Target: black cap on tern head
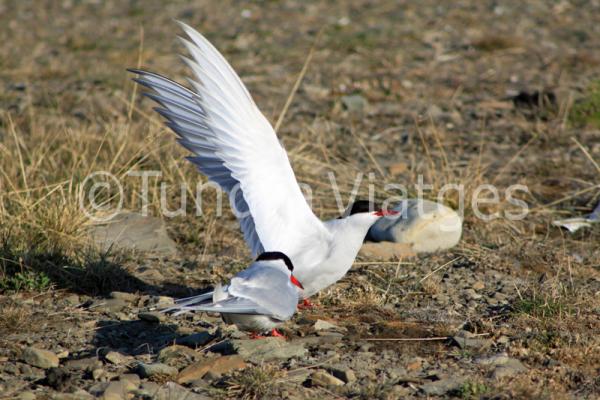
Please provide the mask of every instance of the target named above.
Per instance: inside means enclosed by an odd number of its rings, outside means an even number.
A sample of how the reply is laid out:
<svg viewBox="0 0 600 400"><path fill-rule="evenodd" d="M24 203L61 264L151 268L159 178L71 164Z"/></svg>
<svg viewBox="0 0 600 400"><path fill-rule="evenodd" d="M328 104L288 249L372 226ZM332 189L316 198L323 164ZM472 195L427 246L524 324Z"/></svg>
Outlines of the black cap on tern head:
<svg viewBox="0 0 600 400"><path fill-rule="evenodd" d="M281 252L275 251L271 252L264 252L259 255L256 260L257 261L267 261L282 260L285 264L287 267L289 271L293 271L294 268L292 263L288 256Z"/></svg>
<svg viewBox="0 0 600 400"><path fill-rule="evenodd" d="M355 214L372 212L378 210L378 208L376 204L370 201L364 200L357 200L350 205L341 218L344 218Z"/></svg>

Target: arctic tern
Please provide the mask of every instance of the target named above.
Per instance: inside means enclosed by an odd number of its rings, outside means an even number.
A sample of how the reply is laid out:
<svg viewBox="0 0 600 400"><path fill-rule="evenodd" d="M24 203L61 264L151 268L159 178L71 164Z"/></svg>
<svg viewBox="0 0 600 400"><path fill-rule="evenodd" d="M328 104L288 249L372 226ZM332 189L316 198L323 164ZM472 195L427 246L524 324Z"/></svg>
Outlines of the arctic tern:
<svg viewBox="0 0 600 400"><path fill-rule="evenodd" d="M176 305L162 311L172 312L176 315L192 311L211 312L220 313L226 323L234 324L241 330L260 334L270 331L273 336L282 336L274 329L294 315L299 298L299 291L303 288L293 275L293 265L290 259L284 254L280 252L264 252L246 269L240 272L225 286L217 285L213 291L186 299L178 300Z"/></svg>
<svg viewBox="0 0 600 400"><path fill-rule="evenodd" d="M188 79L191 90L159 74L137 69L128 69L137 75L135 81L153 91L143 94L160 104L155 110L167 120L166 124L177 134L179 143L194 154L187 158L205 175L228 193L246 242L253 256L269 251L279 251L289 256L295 267L294 274L304 288L301 295L304 300L342 278L351 267L369 229L382 216L398 213L394 211L375 210L370 202L356 201L341 218L322 221L312 212L301 191L286 153L269 122L261 112L235 71L213 45L199 33L184 23L179 23L189 38L180 38L191 57L181 57L194 73L195 79Z"/></svg>

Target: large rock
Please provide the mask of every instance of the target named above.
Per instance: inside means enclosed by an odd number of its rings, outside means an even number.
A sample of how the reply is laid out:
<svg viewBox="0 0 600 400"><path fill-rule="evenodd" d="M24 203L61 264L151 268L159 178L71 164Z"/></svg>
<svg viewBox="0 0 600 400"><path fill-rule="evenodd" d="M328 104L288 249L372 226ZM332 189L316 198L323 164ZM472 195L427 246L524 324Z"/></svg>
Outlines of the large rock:
<svg viewBox="0 0 600 400"><path fill-rule="evenodd" d="M178 372L177 368L161 363L153 363L149 364L143 363L139 363L137 369L137 370L141 377L148 378L158 378L163 379L166 377L170 377L175 376Z"/></svg>
<svg viewBox="0 0 600 400"><path fill-rule="evenodd" d="M229 356L224 356L203 361L198 362L191 365L182 370L178 375L176 381L181 384L192 382L203 377L209 372L217 376L233 370L243 369L247 366L241 356L235 355L231 355Z"/></svg>
<svg viewBox="0 0 600 400"><path fill-rule="evenodd" d="M231 344L235 352L240 355L243 359L248 360L254 363L259 363L274 360L284 360L296 357L302 357L307 353L307 349L304 347L304 343L291 341L286 341L285 339L273 337L269 337L258 340L232 340Z"/></svg>
<svg viewBox="0 0 600 400"><path fill-rule="evenodd" d="M458 389L464 382L466 378L460 377L451 377L453 378L442 379L425 384L421 386L421 390L428 396L443 396L447 393Z"/></svg>
<svg viewBox="0 0 600 400"><path fill-rule="evenodd" d="M28 347L24 349L22 355L22 359L28 364L35 367L46 369L58 367L59 363L59 358L53 352L46 350L40 349L33 347Z"/></svg>
<svg viewBox="0 0 600 400"><path fill-rule="evenodd" d="M462 219L455 211L441 204L426 200L408 199L391 208L401 213L397 216L382 218L372 226L367 235L367 240L374 242L395 242L409 245L416 252L431 252L451 248L459 242L462 232Z"/></svg>
<svg viewBox="0 0 600 400"><path fill-rule="evenodd" d="M89 229L89 233L94 243L100 247L103 251L108 251L112 248L117 248L147 252L151 252L162 255L173 255L177 253L176 243L168 236L165 224L161 219L132 212L121 212L108 221L99 223L93 226Z"/></svg>

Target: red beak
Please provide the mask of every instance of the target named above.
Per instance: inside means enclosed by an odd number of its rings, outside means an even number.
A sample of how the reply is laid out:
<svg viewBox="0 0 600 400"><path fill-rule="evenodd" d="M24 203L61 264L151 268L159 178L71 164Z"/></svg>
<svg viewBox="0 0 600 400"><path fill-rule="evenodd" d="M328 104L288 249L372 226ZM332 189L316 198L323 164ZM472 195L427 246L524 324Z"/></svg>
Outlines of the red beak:
<svg viewBox="0 0 600 400"><path fill-rule="evenodd" d="M399 211L391 210L380 210L375 213L376 216L381 216L381 217L385 216L394 215L398 215L399 213Z"/></svg>
<svg viewBox="0 0 600 400"><path fill-rule="evenodd" d="M292 283L292 284L300 288L300 289L304 289L301 283L292 275L291 274L290 279Z"/></svg>

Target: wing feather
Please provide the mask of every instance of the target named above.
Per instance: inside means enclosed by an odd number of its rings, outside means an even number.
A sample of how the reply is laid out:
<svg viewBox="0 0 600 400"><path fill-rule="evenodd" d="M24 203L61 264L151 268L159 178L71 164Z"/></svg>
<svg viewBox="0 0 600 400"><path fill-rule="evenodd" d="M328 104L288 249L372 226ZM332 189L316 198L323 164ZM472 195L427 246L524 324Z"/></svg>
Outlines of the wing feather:
<svg viewBox="0 0 600 400"><path fill-rule="evenodd" d="M189 158L201 172L228 192L235 192L230 197L231 204L235 207L246 242L255 256L263 251L270 250L282 251L293 259L295 255L307 250L323 249L323 243L330 239L329 233L307 204L299 187L285 151L279 142L272 127L256 105L245 86L229 64L210 42L189 26L180 23L189 39L181 39L191 58L181 57L194 73L195 79L188 79L195 92L158 74L139 70L130 70L138 75L135 81L155 92L147 95L161 106L155 110L167 120L167 124L179 137L179 143L195 155Z"/></svg>

